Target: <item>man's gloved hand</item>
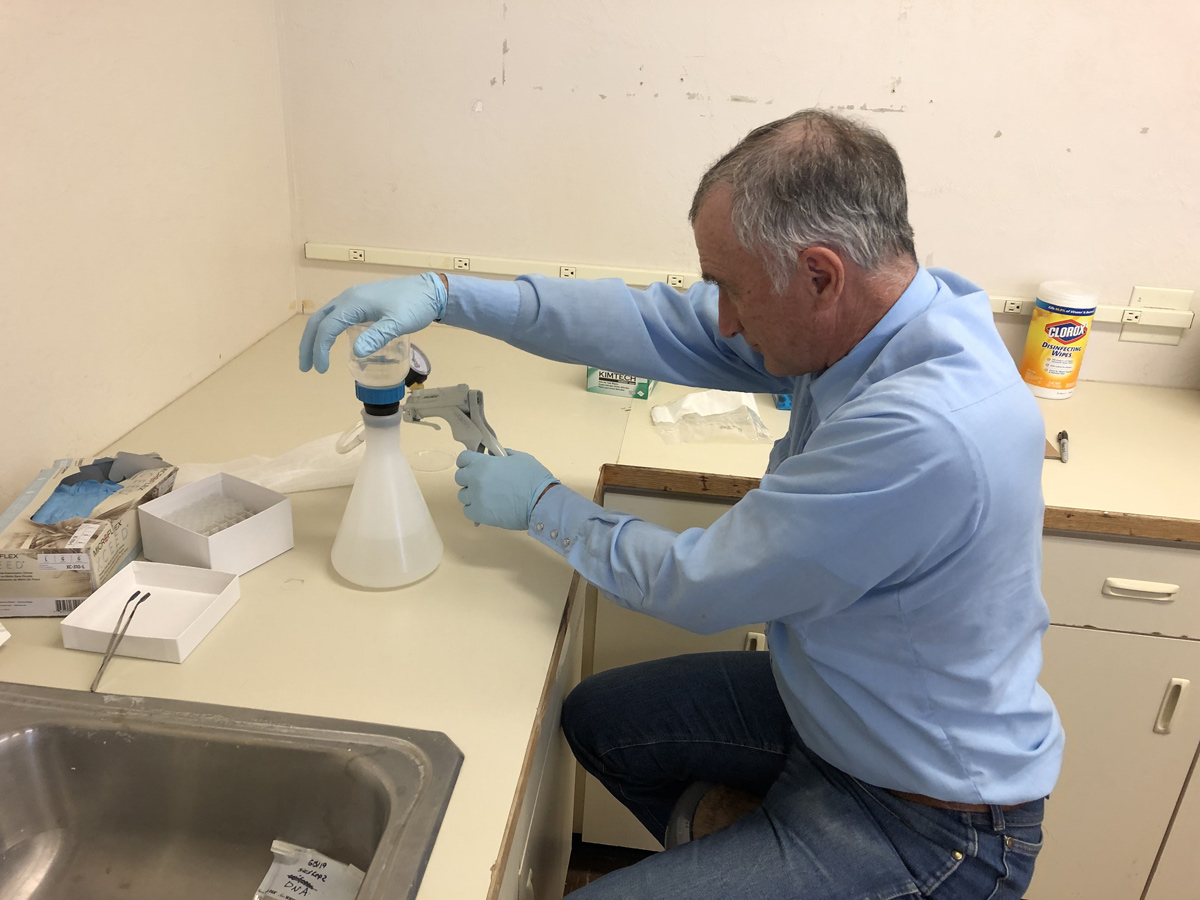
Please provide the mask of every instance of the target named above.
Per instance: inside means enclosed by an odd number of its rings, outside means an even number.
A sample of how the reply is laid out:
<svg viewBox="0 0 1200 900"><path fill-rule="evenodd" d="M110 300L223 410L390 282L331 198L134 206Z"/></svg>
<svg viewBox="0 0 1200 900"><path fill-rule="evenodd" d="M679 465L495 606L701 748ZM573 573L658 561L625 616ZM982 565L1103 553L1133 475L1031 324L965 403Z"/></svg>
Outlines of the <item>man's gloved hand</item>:
<svg viewBox="0 0 1200 900"><path fill-rule="evenodd" d="M329 351L337 336L348 327L365 322L376 323L357 338L353 349L357 356L365 356L378 350L395 338L421 330L444 315L448 298L446 287L438 275L430 272L417 276L410 276L357 285L348 289L311 315L303 333L299 350L299 367L304 373L315 367L319 373L325 373L329 366Z"/></svg>
<svg viewBox="0 0 1200 900"><path fill-rule="evenodd" d="M463 487L458 494L459 501L463 504L465 516L475 522L515 530L527 530L535 504L549 485L560 483L555 477L530 454L506 449L509 456L498 457L465 450L458 455L455 482Z"/></svg>

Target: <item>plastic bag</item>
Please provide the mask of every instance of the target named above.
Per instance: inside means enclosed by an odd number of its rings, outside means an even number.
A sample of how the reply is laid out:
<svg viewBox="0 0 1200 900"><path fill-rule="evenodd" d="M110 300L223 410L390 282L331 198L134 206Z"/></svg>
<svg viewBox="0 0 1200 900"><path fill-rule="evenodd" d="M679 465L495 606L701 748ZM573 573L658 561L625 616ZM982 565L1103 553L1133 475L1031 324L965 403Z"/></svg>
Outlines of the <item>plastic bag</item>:
<svg viewBox="0 0 1200 900"><path fill-rule="evenodd" d="M365 450L361 444L345 454L337 453L335 445L341 433L329 435L296 447L273 459L261 456L252 456L222 463L187 463L180 465L174 482L177 488L217 473L227 473L281 493L292 493L351 485L355 478Z"/></svg>
<svg viewBox="0 0 1200 900"><path fill-rule="evenodd" d="M773 438L760 418L754 396L749 393L710 390L690 393L664 406L656 406L651 409L651 417L657 431L666 443L736 441L769 442Z"/></svg>

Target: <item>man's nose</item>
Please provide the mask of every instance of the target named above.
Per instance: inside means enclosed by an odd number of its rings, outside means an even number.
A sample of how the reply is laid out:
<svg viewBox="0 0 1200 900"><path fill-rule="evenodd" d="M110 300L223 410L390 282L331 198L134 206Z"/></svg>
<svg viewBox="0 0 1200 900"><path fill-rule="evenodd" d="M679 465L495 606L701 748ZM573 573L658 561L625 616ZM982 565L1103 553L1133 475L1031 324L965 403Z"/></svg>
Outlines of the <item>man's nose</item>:
<svg viewBox="0 0 1200 900"><path fill-rule="evenodd" d="M718 307L718 327L722 336L726 338L733 338L741 332L742 326L736 314L722 292L719 298Z"/></svg>

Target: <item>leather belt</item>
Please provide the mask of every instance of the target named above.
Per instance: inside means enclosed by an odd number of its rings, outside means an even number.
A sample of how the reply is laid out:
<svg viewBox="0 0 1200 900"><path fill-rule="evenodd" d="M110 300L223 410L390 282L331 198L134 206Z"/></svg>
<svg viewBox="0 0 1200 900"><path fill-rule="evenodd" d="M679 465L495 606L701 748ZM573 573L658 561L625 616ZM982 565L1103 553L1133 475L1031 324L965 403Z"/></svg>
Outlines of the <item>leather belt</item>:
<svg viewBox="0 0 1200 900"><path fill-rule="evenodd" d="M940 800L918 794L889 789L884 789L889 793L902 799L924 806L945 810L962 812L985 813L989 811L991 807L985 804L974 804ZM1001 805L1000 810L1011 810L1019 808L1024 804L1016 805Z"/></svg>

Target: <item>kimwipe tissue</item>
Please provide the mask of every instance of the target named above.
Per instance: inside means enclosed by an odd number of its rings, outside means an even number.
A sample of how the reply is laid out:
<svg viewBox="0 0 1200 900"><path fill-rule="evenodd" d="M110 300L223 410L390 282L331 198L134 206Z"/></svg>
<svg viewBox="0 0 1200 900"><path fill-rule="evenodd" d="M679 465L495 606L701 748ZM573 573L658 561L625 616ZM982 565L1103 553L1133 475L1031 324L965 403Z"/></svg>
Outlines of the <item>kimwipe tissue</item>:
<svg viewBox="0 0 1200 900"><path fill-rule="evenodd" d="M665 443L722 441L743 442L747 441L768 442L774 439L760 418L754 396L749 393L710 390L690 393L664 406L656 406L651 409L651 419Z"/></svg>

